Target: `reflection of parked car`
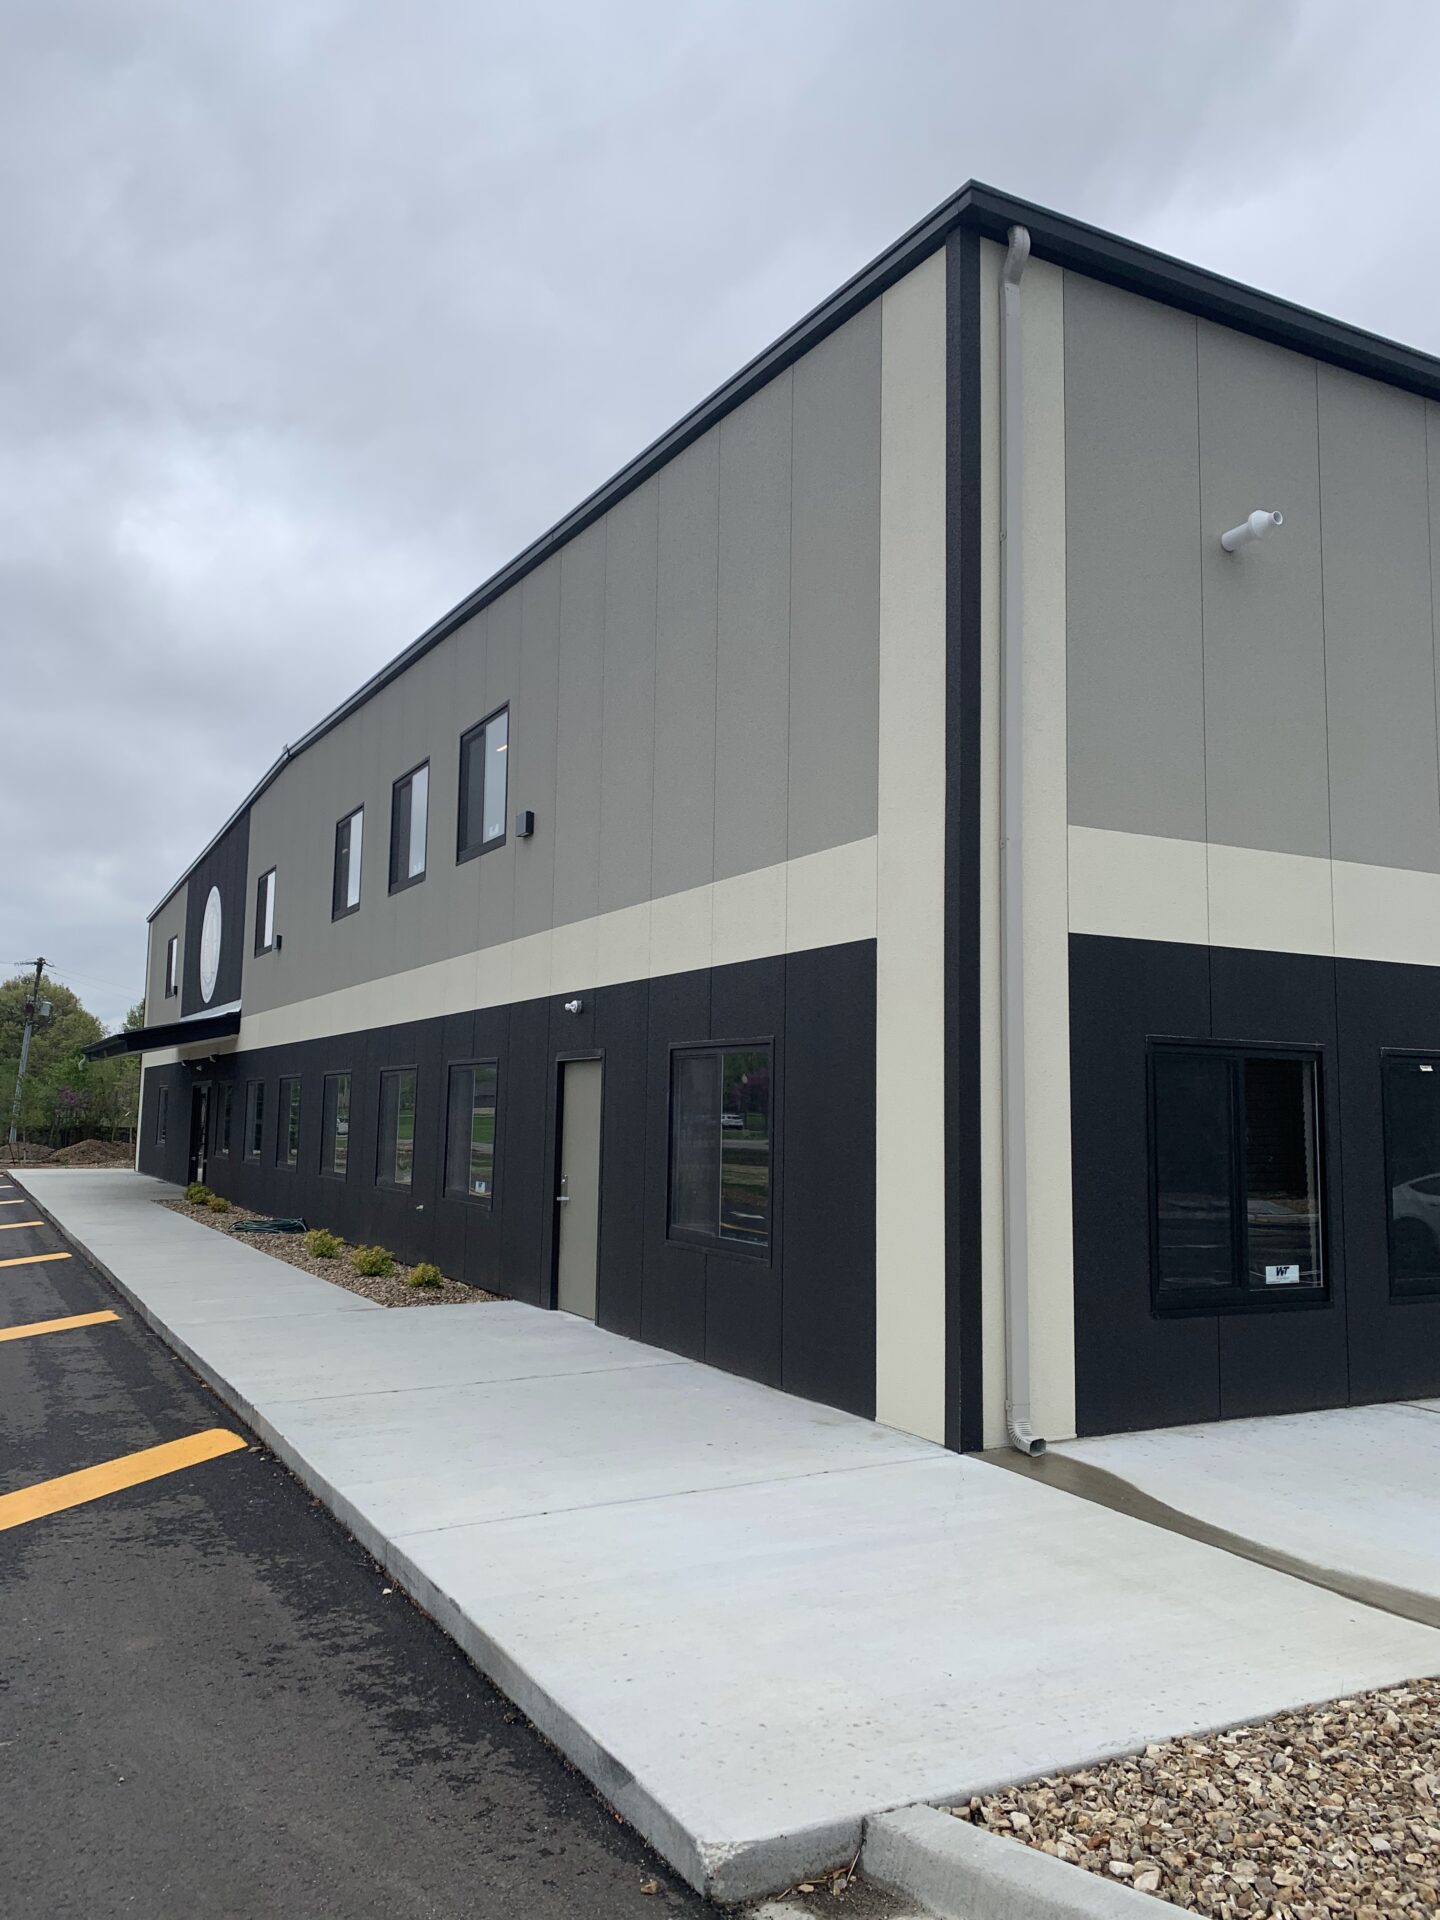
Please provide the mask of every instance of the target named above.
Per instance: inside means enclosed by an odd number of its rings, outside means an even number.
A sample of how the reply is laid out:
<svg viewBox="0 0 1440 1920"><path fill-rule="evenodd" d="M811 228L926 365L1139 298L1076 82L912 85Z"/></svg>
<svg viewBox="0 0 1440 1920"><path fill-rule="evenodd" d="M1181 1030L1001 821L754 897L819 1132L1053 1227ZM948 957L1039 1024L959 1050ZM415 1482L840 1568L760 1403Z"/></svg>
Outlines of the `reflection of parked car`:
<svg viewBox="0 0 1440 1920"><path fill-rule="evenodd" d="M745 1120L743 1115L737 1112L721 1112L720 1121L722 1129L733 1130L745 1130Z"/></svg>
<svg viewBox="0 0 1440 1920"><path fill-rule="evenodd" d="M1440 1173L1431 1173L1397 1185L1392 1189L1392 1216L1394 1224L1394 1248L1398 1267L1405 1278L1432 1275L1440 1265Z"/></svg>

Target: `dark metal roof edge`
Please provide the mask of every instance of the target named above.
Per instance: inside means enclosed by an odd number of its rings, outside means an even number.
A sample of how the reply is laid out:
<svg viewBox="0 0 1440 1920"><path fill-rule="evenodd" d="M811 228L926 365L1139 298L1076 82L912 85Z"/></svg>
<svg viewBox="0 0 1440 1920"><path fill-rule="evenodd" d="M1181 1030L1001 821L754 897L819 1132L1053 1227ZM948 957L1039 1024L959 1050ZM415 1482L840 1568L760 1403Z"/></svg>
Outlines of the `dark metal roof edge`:
<svg viewBox="0 0 1440 1920"><path fill-rule="evenodd" d="M971 180L887 248L435 623L284 751L147 917L152 921L288 763L400 676L407 668L530 573L725 416L940 247L952 229L965 226L1002 243L1011 224L1027 225L1036 257L1431 399L1440 400L1440 359Z"/></svg>

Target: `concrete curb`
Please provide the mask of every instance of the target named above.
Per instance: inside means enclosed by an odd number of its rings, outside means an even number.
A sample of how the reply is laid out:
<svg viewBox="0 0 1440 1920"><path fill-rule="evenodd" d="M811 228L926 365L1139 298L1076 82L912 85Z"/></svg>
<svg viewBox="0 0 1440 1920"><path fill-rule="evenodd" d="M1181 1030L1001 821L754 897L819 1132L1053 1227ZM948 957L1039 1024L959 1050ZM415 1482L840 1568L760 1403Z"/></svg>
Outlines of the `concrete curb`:
<svg viewBox="0 0 1440 1920"><path fill-rule="evenodd" d="M939 1920L1073 1920L1157 1920L1159 1906L1152 1896L1099 1876L1030 1847L987 1832L934 1807L916 1806L869 1818L861 1860L865 1872L877 1885L914 1901Z"/></svg>
<svg viewBox="0 0 1440 1920"><path fill-rule="evenodd" d="M38 1214L97 1271L134 1312L229 1409L461 1649L472 1663L595 1788L609 1806L629 1824L701 1895L726 1906L774 1894L811 1873L823 1873L853 1861L862 1846L863 1813L804 1829L759 1835L741 1842L713 1842L689 1831L654 1791L597 1741L563 1701L545 1690L397 1543L384 1534L311 1464L295 1445L73 1231L65 1226L19 1181Z"/></svg>

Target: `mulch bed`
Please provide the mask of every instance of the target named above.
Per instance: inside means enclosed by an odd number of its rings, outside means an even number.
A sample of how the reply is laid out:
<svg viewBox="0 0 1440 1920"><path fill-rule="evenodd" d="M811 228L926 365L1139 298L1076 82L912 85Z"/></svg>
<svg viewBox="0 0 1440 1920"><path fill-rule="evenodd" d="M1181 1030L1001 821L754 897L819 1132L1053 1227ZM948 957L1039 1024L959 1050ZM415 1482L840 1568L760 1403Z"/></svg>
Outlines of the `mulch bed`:
<svg viewBox="0 0 1440 1920"><path fill-rule="evenodd" d="M293 1233L238 1234L243 1243L387 1307L414 1307L435 1304L455 1305L496 1300L498 1296L447 1277L440 1287L413 1287L407 1283L412 1268L398 1264L393 1274L383 1278L355 1274L345 1254L330 1260L320 1260L306 1251L303 1234ZM268 1218L233 1206L229 1213L216 1213L201 1205L193 1205L181 1199L161 1199L157 1203L222 1233L233 1233L237 1221Z"/></svg>
<svg viewBox="0 0 1440 1920"><path fill-rule="evenodd" d="M1440 1907L1440 1680L1423 1680L1281 1714L1256 1725L1149 1746L1143 1755L1033 1782L950 1809L957 1816L1194 1912L1230 1920L1378 1920L1434 1914Z"/></svg>

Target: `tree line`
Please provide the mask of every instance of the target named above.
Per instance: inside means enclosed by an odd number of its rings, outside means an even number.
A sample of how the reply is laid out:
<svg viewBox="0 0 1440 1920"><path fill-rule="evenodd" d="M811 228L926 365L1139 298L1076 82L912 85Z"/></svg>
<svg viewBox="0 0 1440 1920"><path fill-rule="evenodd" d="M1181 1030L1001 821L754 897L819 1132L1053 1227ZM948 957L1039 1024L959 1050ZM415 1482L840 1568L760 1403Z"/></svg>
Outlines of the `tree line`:
<svg viewBox="0 0 1440 1920"><path fill-rule="evenodd" d="M105 1029L72 990L51 978L42 983L41 998L52 1003L52 1017L34 1027L20 1117L20 1138L32 1144L62 1146L80 1138L133 1139L137 1120L141 1057L132 1054L99 1061L85 1061L82 1050L105 1036ZM0 1143L8 1128L32 976L24 972L0 984ZM125 1029L144 1026L143 999L126 1015Z"/></svg>

